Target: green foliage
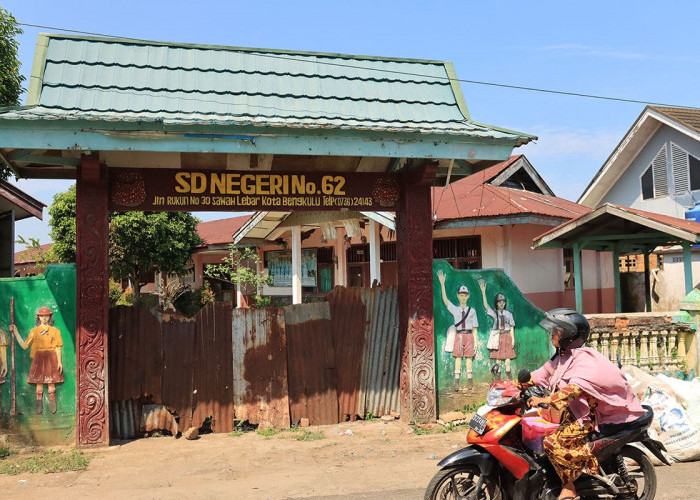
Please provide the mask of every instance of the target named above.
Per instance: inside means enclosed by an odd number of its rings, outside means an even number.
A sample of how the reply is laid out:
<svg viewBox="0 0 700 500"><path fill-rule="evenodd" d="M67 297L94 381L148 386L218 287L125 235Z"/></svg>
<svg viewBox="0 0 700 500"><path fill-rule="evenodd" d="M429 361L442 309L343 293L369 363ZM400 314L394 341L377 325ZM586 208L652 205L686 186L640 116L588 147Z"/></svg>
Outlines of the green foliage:
<svg viewBox="0 0 700 500"><path fill-rule="evenodd" d="M239 248L232 244L229 244L229 255L223 258L221 264L211 264L206 267L204 271L205 276L236 285L240 285L241 289L251 289L256 291L264 285L272 285L272 279L266 272L260 273L257 270L257 265L261 260L255 248L245 247ZM270 303L270 299L255 295L254 307L269 307Z"/></svg>
<svg viewBox="0 0 700 500"><path fill-rule="evenodd" d="M278 429L272 428L267 428L263 429L259 429L255 432L258 434L267 438L276 435L280 432Z"/></svg>
<svg viewBox="0 0 700 500"><path fill-rule="evenodd" d="M20 105L20 97L24 90L22 84L25 78L20 72L20 68L21 64L18 58L18 52L19 44L16 37L24 32L18 25L16 20L12 14L6 10L0 7L0 107L15 106ZM0 167L0 180L7 180L10 176L11 172L7 166L4 165Z"/></svg>
<svg viewBox="0 0 700 500"><path fill-rule="evenodd" d="M48 209L49 217L50 235L54 243L52 247L52 253L57 262L64 263L75 263L76 241L76 189L74 184L67 191L54 195L53 200Z"/></svg>
<svg viewBox="0 0 700 500"><path fill-rule="evenodd" d="M207 304L214 301L214 294L207 282L205 282L203 286L193 290L187 289L173 301L173 305L178 312L188 317L193 316L203 307Z"/></svg>
<svg viewBox="0 0 700 500"><path fill-rule="evenodd" d="M486 404L485 398L474 401L467 402L461 410L455 410L457 411L461 411L464 413L474 413L482 406Z"/></svg>
<svg viewBox="0 0 700 500"><path fill-rule="evenodd" d="M267 296L263 296L256 294L253 296L254 304L253 302L253 307L258 308L263 308L272 307L272 298Z"/></svg>
<svg viewBox="0 0 700 500"><path fill-rule="evenodd" d="M450 430L452 430L450 425L450 429L441 426L439 427L428 427L417 425L412 425L412 428L415 435L420 435L439 434L446 433Z"/></svg>
<svg viewBox="0 0 700 500"><path fill-rule="evenodd" d="M196 231L196 226L199 221L188 212L162 212L158 213L140 212L127 212L113 215L110 222L110 242L109 246L110 270L112 277L120 279L128 277L134 286L135 298L138 302L140 287L147 283L149 273L158 270L166 274L174 273L183 274L186 270L191 250L202 242Z"/></svg>
<svg viewBox="0 0 700 500"><path fill-rule="evenodd" d="M110 279L109 282L109 306L114 307L119 301L124 293L120 284L120 283L114 280Z"/></svg>
<svg viewBox="0 0 700 500"><path fill-rule="evenodd" d="M39 472L48 473L82 470L86 469L89 464L90 459L81 452L73 449L68 452L48 449L38 452L28 456L20 456L10 459L6 459L0 462L0 474L16 475L23 473L35 473Z"/></svg>
<svg viewBox="0 0 700 500"><path fill-rule="evenodd" d="M124 213L111 213L109 217L109 242L110 276L116 280L129 279L134 287L135 300L138 300L140 287L146 284L151 273L159 270L164 273L184 273L190 256L191 249L202 242L196 231L196 226L199 221L188 212L126 212ZM54 242L52 250L57 262L75 262L75 253L76 231L75 227L76 209L76 192L74 184L66 192L55 195L53 202L49 208L51 235Z"/></svg>
<svg viewBox="0 0 700 500"><path fill-rule="evenodd" d="M245 432L241 430L235 430L229 433L228 432L228 436L233 437L239 437L246 433Z"/></svg>
<svg viewBox="0 0 700 500"><path fill-rule="evenodd" d="M369 421L375 420L377 419L376 415L375 417L371 411L367 411L365 415L364 420Z"/></svg>
<svg viewBox="0 0 700 500"><path fill-rule="evenodd" d="M311 441L325 439L326 435L321 431L312 431L305 429L301 430L296 430L291 436L293 440L302 441Z"/></svg>
<svg viewBox="0 0 700 500"><path fill-rule="evenodd" d="M11 450L11 449L6 446L0 446L0 459L4 459L15 453Z"/></svg>

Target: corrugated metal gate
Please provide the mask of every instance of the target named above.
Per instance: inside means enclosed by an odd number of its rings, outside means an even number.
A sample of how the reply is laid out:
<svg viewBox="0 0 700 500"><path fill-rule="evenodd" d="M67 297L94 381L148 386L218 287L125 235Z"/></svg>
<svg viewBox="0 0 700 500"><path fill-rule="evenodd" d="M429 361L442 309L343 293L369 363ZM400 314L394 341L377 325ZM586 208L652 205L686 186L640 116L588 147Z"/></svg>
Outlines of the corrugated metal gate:
<svg viewBox="0 0 700 500"><path fill-rule="evenodd" d="M133 402L148 395L153 402L163 404L180 415L179 429L200 425L209 416L214 432L232 431L235 418L265 427L286 427L304 417L312 424L337 423L370 413L380 415L399 411L398 301L396 288L350 289L337 287L329 294L326 302L289 306L282 309L232 309L230 304L218 303L207 306L192 319L164 321L147 310L134 307L118 307L110 310L109 363L110 402L113 437L133 437L138 427L138 412Z"/></svg>

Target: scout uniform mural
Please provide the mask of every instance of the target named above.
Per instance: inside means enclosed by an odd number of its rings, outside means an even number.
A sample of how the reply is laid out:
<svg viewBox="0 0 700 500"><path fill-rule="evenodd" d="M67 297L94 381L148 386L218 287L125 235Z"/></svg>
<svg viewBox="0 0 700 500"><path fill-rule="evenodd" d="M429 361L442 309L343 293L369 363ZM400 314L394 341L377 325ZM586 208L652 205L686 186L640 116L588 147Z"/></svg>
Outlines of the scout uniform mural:
<svg viewBox="0 0 700 500"><path fill-rule="evenodd" d="M486 283L483 279L479 279L479 285L482 292L482 297L486 312L493 322L487 343L487 347L490 352L490 359L496 360L496 363L492 366L491 370L493 374L494 380L500 380L500 374L502 373L500 361L505 360L506 379L512 378L511 365L510 359L516 359L515 346L515 322L512 313L506 309L507 303L506 296L502 293L497 293L494 298L494 306L495 310L491 308L486 296Z"/></svg>
<svg viewBox="0 0 700 500"><path fill-rule="evenodd" d="M459 305L455 305L448 299L445 287L445 281L446 277L444 271L438 271L437 275L440 282L442 299L445 306L452 315L454 322L448 329L446 342L444 348L446 352L450 352L455 359L454 378L454 389L459 391L462 358L466 358L467 384L468 389L473 389L472 370L472 360L475 354L475 347L477 340L478 319L475 310L466 304L469 298L469 291L467 285L460 285L456 292Z"/></svg>
<svg viewBox="0 0 700 500"><path fill-rule="evenodd" d="M438 413L464 409L464 405L473 405L483 400L488 384L496 378L506 377L510 378L522 368L535 369L542 365L550 356L550 345L547 333L539 324L545 314L526 299L502 269L472 270L455 270L447 261L435 260L433 264L434 285L433 289L436 378L438 405ZM481 293L468 293L479 289ZM467 371L466 382L463 371Z"/></svg>
<svg viewBox="0 0 700 500"><path fill-rule="evenodd" d="M35 391L36 399L35 412L40 415L43 411L43 390L44 384L48 384L48 395L51 413L56 413L57 409L56 394L56 384L64 382L61 352L63 343L60 331L54 327L53 312L45 305L36 311L36 327L32 328L24 341L14 325L10 325L10 330L15 336L19 345L25 350L31 346L30 357L32 361L27 382L36 385Z"/></svg>
<svg viewBox="0 0 700 500"><path fill-rule="evenodd" d="M5 383L0 385L0 402L5 414L0 421L0 434L5 426L23 435L31 442L44 445L67 444L75 441L76 403L76 359L75 336L76 306L75 266L71 264L48 265L44 275L21 278L0 278L0 324L3 328L0 338L0 374L4 373L6 368ZM2 352L5 342L6 362Z"/></svg>

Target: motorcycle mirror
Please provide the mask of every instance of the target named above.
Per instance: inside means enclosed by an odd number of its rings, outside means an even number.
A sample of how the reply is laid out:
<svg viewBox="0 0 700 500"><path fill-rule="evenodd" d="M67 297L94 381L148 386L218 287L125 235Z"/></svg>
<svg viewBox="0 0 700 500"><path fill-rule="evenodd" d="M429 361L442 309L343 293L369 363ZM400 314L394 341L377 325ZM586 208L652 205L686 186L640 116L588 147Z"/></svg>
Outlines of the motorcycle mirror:
<svg viewBox="0 0 700 500"><path fill-rule="evenodd" d="M527 383L531 381L531 374L529 370L524 369L519 372L518 377L518 382L522 384L523 384Z"/></svg>

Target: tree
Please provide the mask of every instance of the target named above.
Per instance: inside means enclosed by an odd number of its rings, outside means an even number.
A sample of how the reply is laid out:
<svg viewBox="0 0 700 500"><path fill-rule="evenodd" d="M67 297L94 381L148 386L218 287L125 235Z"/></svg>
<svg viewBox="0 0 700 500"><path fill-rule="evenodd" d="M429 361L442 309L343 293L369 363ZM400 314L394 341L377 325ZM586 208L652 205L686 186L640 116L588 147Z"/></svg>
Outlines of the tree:
<svg viewBox="0 0 700 500"><path fill-rule="evenodd" d="M18 239L14 243L25 245L25 251L21 253L24 260L33 260L35 264L35 269L37 273L43 273L43 272L49 263L54 262L51 250L44 250L38 238L29 237L27 240L22 235L18 235Z"/></svg>
<svg viewBox="0 0 700 500"><path fill-rule="evenodd" d="M229 244L229 256L222 258L222 264L210 264L205 268L204 273L206 276L212 278L239 286L244 289L255 290L255 307L262 307L269 306L269 300L257 294L257 291L264 285L272 285L272 278L265 272L259 273L254 267L260 262L260 258L255 249L250 247L237 247L233 244Z"/></svg>
<svg viewBox="0 0 700 500"><path fill-rule="evenodd" d="M54 243L51 250L53 256L57 262L68 263L72 263L76 261L75 255L76 251L76 189L74 184L66 192L58 193L53 197L53 201L48 209L49 216L50 235Z"/></svg>
<svg viewBox="0 0 700 500"><path fill-rule="evenodd" d="M147 283L151 273L159 271L166 273L184 273L192 248L201 243L195 227L199 221L188 212L126 212L109 214L109 250L110 276L116 280L127 279L131 280L135 301L140 297L140 288ZM51 235L54 241L53 252L56 259L61 262L75 262L76 234L75 228L76 206L75 185L67 191L56 195L53 202L49 208Z"/></svg>
<svg viewBox="0 0 700 500"><path fill-rule="evenodd" d="M12 14L6 10L0 7L0 107L16 106L20 104L20 97L24 90L22 83L26 78L20 74L20 68L21 64L18 58L18 41L14 38L24 32L18 25L16 20ZM0 167L0 180L7 180L12 172L4 165Z"/></svg>

